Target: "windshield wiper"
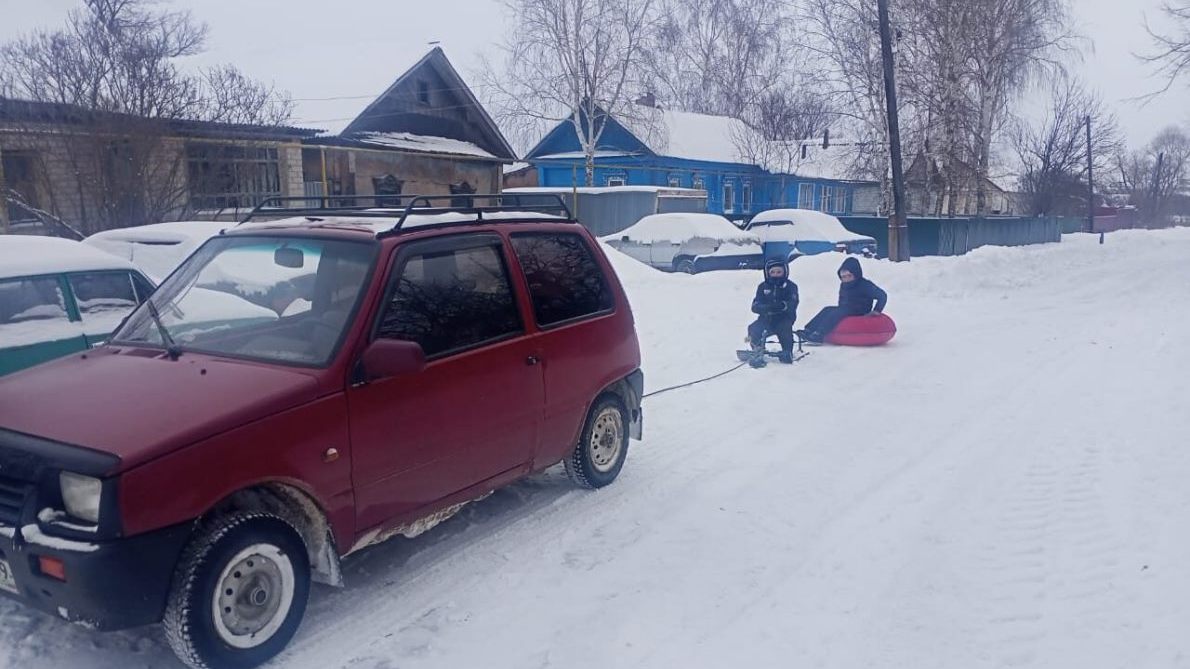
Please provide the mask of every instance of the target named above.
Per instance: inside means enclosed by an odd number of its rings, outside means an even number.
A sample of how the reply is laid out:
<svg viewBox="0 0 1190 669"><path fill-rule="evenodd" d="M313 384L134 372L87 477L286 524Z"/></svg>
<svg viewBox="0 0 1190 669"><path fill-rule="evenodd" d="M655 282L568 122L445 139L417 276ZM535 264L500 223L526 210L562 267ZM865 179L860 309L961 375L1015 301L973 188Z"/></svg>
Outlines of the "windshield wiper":
<svg viewBox="0 0 1190 669"><path fill-rule="evenodd" d="M158 329L163 341L166 345L166 352L171 360L177 360L182 353L182 349L171 336L163 323L159 313L151 299L147 299L145 303Z"/></svg>

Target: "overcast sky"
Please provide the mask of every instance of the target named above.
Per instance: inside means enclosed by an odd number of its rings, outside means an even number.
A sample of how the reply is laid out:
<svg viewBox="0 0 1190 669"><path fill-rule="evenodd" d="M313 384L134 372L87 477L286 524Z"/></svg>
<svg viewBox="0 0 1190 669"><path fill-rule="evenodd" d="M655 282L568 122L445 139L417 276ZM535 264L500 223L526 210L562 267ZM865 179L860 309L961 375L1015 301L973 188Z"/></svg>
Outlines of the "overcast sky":
<svg viewBox="0 0 1190 669"><path fill-rule="evenodd" d="M485 57L496 57L494 46L506 29L506 9L496 0L200 0L173 0L175 6L189 9L211 27L209 52L194 59L196 65L230 61L257 78L275 82L299 100L295 124L336 130L357 113L437 40L470 84ZM1161 86L1132 54L1147 49L1148 39L1143 26L1144 16L1157 23L1159 0L1070 0L1078 31L1086 37L1087 54L1072 68L1098 89L1115 109L1133 147L1145 143L1164 126L1190 121L1190 85L1184 85L1143 107L1129 100ZM32 29L58 25L79 0L0 0L0 41ZM1040 92L1020 104L1035 115ZM312 98L355 97L359 99L316 100Z"/></svg>

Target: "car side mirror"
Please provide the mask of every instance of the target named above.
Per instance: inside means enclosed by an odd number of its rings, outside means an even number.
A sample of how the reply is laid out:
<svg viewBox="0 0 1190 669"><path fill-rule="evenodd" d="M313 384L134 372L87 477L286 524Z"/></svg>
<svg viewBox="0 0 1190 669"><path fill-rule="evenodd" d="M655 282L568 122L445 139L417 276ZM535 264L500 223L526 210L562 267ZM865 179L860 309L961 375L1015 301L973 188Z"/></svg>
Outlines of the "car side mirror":
<svg viewBox="0 0 1190 669"><path fill-rule="evenodd" d="M377 339L366 348L361 359L364 378L368 382L418 373L425 368L426 361L424 352L420 344L415 342L389 339Z"/></svg>

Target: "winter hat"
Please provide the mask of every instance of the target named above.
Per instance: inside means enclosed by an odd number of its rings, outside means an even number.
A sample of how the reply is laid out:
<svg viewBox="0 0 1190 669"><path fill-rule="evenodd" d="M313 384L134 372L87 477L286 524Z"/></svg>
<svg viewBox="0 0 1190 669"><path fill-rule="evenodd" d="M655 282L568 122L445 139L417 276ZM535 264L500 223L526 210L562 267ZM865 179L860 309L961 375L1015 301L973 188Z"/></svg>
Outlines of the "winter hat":
<svg viewBox="0 0 1190 669"><path fill-rule="evenodd" d="M789 270L787 263L783 260L779 258L771 258L765 261L764 272L766 280L770 278L769 275L771 268L776 267L781 267L783 271L783 278L788 278Z"/></svg>
<svg viewBox="0 0 1190 669"><path fill-rule="evenodd" d="M842 273L845 270L850 272L857 280L863 278L863 273L861 265L857 258L849 256L844 261L838 271L838 273Z"/></svg>

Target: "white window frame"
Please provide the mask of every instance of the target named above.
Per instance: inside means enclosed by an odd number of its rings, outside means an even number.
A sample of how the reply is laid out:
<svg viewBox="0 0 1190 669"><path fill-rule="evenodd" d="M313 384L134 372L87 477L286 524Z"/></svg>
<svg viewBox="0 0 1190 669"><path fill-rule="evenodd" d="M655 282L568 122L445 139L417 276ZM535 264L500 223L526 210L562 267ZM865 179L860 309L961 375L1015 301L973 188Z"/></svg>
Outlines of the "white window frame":
<svg viewBox="0 0 1190 669"><path fill-rule="evenodd" d="M824 185L821 190L822 194L818 209L824 213L829 213L830 209L833 192L832 187Z"/></svg>
<svg viewBox="0 0 1190 669"><path fill-rule="evenodd" d="M742 211L746 213L750 212L752 209L752 185L749 181L745 181L742 185L741 189L742 205Z"/></svg>
<svg viewBox="0 0 1190 669"><path fill-rule="evenodd" d="M834 189L834 193L832 203L832 212L840 214L846 213L847 192L846 188L837 185Z"/></svg>
<svg viewBox="0 0 1190 669"><path fill-rule="evenodd" d="M668 176L668 187L673 188L681 188L681 178L678 176Z"/></svg>
<svg viewBox="0 0 1190 669"><path fill-rule="evenodd" d="M799 183L798 200L797 208L810 210L814 209L814 183Z"/></svg>
<svg viewBox="0 0 1190 669"><path fill-rule="evenodd" d="M701 176L695 176L693 179L693 188L697 190L706 190L705 179Z"/></svg>
<svg viewBox="0 0 1190 669"><path fill-rule="evenodd" d="M606 180L606 185L609 187L618 187L626 185L626 178L622 176L608 176Z"/></svg>
<svg viewBox="0 0 1190 669"><path fill-rule="evenodd" d="M729 180L725 180L723 184L722 190L724 205L724 213L734 213L734 196L735 192L734 183Z"/></svg>

